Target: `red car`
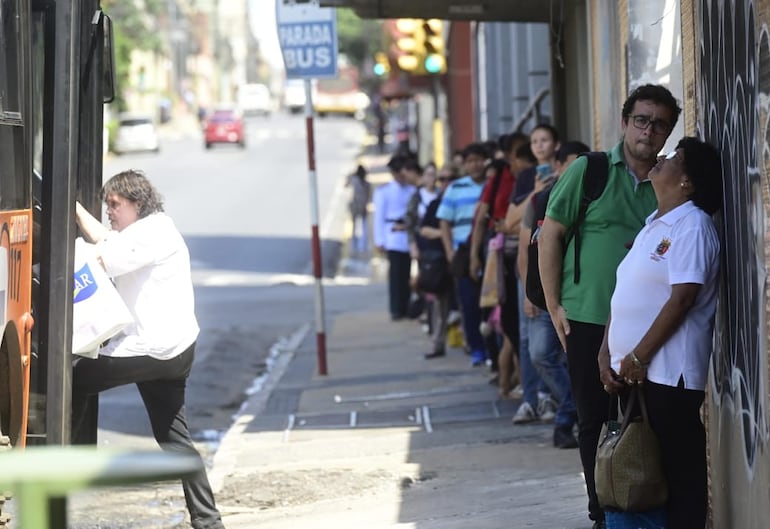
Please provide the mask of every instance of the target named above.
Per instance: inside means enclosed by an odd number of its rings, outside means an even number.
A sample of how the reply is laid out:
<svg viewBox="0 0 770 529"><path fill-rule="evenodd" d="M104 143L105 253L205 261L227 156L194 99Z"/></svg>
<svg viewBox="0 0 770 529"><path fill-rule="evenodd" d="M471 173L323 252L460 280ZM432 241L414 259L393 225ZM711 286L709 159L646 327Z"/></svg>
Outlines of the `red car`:
<svg viewBox="0 0 770 529"><path fill-rule="evenodd" d="M216 109L207 119L204 133L205 139L205 147L209 150L214 143L232 143L237 144L242 148L246 147L245 129L243 120L239 112L233 109Z"/></svg>

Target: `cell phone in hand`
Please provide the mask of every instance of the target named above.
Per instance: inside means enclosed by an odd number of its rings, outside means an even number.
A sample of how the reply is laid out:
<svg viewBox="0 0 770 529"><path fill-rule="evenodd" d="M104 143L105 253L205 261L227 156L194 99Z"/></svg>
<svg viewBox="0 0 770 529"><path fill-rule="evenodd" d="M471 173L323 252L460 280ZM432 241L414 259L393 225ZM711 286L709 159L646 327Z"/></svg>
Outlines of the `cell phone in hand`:
<svg viewBox="0 0 770 529"><path fill-rule="evenodd" d="M550 164L540 164L536 166L536 171L538 180L543 181L549 179L552 175L553 172Z"/></svg>

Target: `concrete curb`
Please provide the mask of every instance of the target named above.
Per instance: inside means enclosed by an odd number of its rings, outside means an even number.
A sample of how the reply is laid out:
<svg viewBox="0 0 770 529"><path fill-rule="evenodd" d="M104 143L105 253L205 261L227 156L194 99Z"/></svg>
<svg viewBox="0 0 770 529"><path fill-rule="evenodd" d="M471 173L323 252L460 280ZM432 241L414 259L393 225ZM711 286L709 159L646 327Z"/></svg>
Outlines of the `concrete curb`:
<svg viewBox="0 0 770 529"><path fill-rule="evenodd" d="M296 352L305 339L310 329L310 324L306 323L296 330L289 338L278 342L272 346L268 364L267 372L257 378L247 392L248 396L238 413L235 415L233 423L223 436L219 446L214 456L212 467L208 474L213 491L217 493L223 489L225 479L237 465L237 458L243 433L254 418L262 413L273 390L284 375Z"/></svg>

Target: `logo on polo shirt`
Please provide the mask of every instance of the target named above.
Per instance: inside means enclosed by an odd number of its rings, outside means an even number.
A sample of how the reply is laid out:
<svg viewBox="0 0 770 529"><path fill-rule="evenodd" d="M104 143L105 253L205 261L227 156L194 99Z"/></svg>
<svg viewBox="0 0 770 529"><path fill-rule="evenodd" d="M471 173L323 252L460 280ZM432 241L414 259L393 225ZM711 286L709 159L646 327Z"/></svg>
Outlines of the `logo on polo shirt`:
<svg viewBox="0 0 770 529"><path fill-rule="evenodd" d="M663 238L656 248L654 253L651 254L650 258L655 261L659 261L663 259L664 254L667 252L671 245L671 240L667 238Z"/></svg>

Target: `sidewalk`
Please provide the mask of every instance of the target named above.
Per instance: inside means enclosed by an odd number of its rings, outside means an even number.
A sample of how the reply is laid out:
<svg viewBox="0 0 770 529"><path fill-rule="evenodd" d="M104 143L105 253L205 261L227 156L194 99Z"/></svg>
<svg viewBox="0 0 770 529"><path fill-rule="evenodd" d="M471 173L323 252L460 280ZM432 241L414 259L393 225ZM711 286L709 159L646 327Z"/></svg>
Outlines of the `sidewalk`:
<svg viewBox="0 0 770 529"><path fill-rule="evenodd" d="M307 325L275 359L271 373L261 389L251 397L219 447L210 476L228 529L263 527L273 529L383 529L387 528L442 529L490 529L507 528L588 529L591 525L577 450L559 450L552 446L553 424L512 425L511 420L519 402L499 400L487 369L470 367L468 357L456 348L443 358L425 361L422 354L429 350L429 340L416 321L390 322L386 308L387 288L380 280L365 286L327 288L328 376L317 375L314 332Z"/></svg>

